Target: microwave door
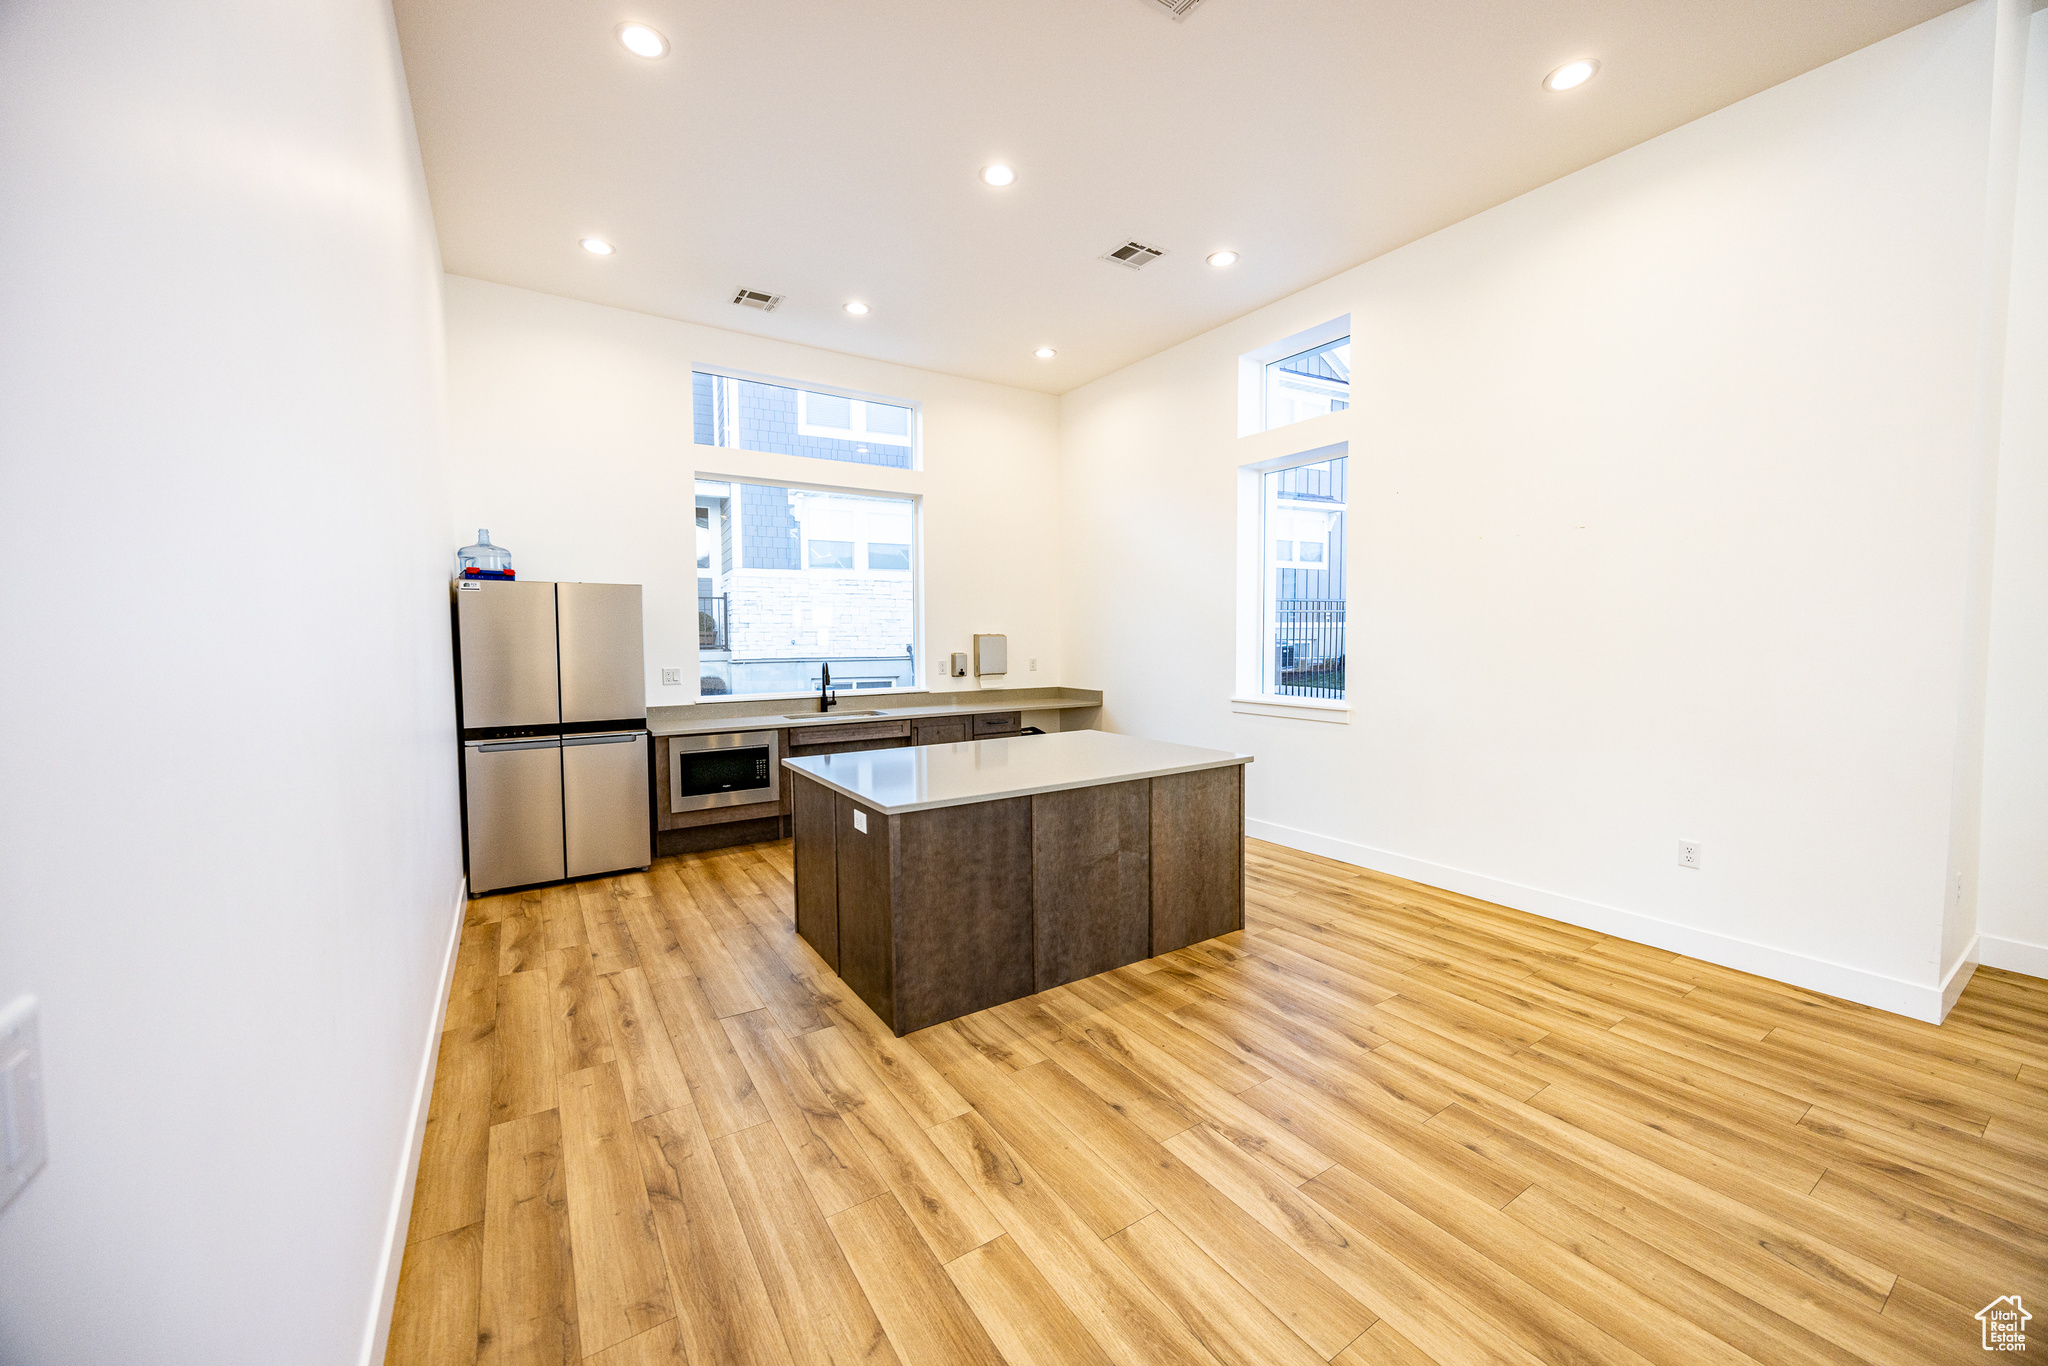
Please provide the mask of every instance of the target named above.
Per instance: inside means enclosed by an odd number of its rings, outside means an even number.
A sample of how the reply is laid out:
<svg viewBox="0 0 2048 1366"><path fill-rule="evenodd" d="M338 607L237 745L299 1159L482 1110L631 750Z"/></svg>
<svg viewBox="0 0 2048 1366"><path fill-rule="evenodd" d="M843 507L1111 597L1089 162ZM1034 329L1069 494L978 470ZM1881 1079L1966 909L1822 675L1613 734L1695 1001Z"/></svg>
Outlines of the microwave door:
<svg viewBox="0 0 2048 1366"><path fill-rule="evenodd" d="M692 744L672 743L670 761L671 812L678 812L780 801L780 788L775 733L769 732L750 743L729 742L725 736Z"/></svg>

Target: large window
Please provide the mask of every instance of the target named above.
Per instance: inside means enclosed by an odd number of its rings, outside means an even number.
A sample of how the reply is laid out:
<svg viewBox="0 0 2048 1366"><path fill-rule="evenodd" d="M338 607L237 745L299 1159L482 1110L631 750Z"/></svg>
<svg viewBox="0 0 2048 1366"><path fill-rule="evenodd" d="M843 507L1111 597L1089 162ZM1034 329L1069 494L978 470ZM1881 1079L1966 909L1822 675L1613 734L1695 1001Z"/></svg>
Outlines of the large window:
<svg viewBox="0 0 2048 1366"><path fill-rule="evenodd" d="M917 503L914 499L753 483L699 480L696 485L700 670L700 691L704 696L786 694L815 690L828 663L836 690L915 688L916 589L913 570Z"/></svg>
<svg viewBox="0 0 2048 1366"><path fill-rule="evenodd" d="M912 468L918 415L913 405L827 392L699 370L693 374L694 439L695 443L895 468Z"/></svg>
<svg viewBox="0 0 2048 1366"><path fill-rule="evenodd" d="M1346 641L1345 530L1348 457L1336 456L1259 473L1260 545L1260 693L1266 696L1341 699L1345 696Z"/></svg>

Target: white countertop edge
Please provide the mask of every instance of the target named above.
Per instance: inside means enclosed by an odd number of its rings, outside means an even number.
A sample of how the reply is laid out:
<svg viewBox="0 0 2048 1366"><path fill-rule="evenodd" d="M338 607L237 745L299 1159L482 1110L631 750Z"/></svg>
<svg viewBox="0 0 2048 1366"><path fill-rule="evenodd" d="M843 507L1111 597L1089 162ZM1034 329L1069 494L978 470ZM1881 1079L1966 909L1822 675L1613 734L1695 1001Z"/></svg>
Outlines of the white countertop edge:
<svg viewBox="0 0 2048 1366"><path fill-rule="evenodd" d="M1230 700L1233 712L1250 715L1258 715L1284 719L1297 719L1329 723L1349 724L1351 709L1349 703L1306 700L1285 700L1261 697L1232 696Z"/></svg>
<svg viewBox="0 0 2048 1366"><path fill-rule="evenodd" d="M880 814L892 815L1004 800L1089 787L1148 780L1154 778L1248 764L1254 761L1253 756L1233 755L1223 758L1135 771L1098 779L1050 783L963 797L885 806L862 793L799 766L807 759L782 759L782 766L845 796Z"/></svg>

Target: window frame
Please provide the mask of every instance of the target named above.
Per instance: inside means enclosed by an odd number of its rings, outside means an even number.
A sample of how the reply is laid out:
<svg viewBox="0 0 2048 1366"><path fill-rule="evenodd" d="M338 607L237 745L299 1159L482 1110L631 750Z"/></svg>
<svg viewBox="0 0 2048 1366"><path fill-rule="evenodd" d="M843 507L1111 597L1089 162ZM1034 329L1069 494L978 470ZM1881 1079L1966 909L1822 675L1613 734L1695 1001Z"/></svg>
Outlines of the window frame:
<svg viewBox="0 0 2048 1366"><path fill-rule="evenodd" d="M906 445L891 432L872 437L865 433L865 404L872 403L907 409L911 414L908 446L911 462L906 466L872 465L862 462L788 452L757 451L750 447L694 444L699 449L744 451L770 457L816 460L823 464L894 470L904 472L924 470L923 427L923 401L835 385L750 371L704 362L692 362L689 368L692 375L702 374L721 379L749 382L793 390L798 394L798 434L833 440L868 441L900 450ZM863 432L851 435L841 435L842 429L805 430L806 397L810 392L860 402ZM693 438L696 416L693 381L690 419Z"/></svg>
<svg viewBox="0 0 2048 1366"><path fill-rule="evenodd" d="M1239 438L1283 430L1343 415L1339 412L1321 414L1274 427L1270 425L1268 373L1270 366L1341 339L1350 338L1356 344L1350 312L1239 356ZM1357 410L1357 389L1355 379L1351 386L1351 405L1344 413ZM1356 369L1354 348L1354 378Z"/></svg>
<svg viewBox="0 0 2048 1366"><path fill-rule="evenodd" d="M926 642L924 563L924 493L799 480L764 474L748 474L701 469L694 472L693 498L704 495L698 484L726 485L735 554L734 573L743 571L799 582L814 574L874 572L895 581L908 580L911 588L911 678L907 685L885 688L860 687L862 696L927 692L931 686L923 650ZM744 499L736 490L742 484L802 492L845 495L907 504L909 516L909 569L865 571L867 539L855 539L856 570L816 570L809 568L809 535L798 536L798 567L794 569L746 569L743 547ZM816 690L698 695L697 702L770 701L815 698ZM693 632L690 640L699 662L693 671L701 685L702 651Z"/></svg>
<svg viewBox="0 0 2048 1366"><path fill-rule="evenodd" d="M1349 441L1340 441L1239 467L1237 642L1232 709L1236 713L1322 722L1348 723L1353 706L1348 668L1344 698L1326 699L1269 692L1271 644L1267 618L1270 573L1280 567L1277 556L1268 552L1279 538L1270 523L1265 478L1287 470L1350 457ZM1352 473L1347 464L1343 559L1346 575L1346 653L1352 643L1348 619L1351 561L1349 550ZM1325 538L1325 569L1336 557L1334 538ZM1288 562L1289 567L1311 567L1297 560Z"/></svg>

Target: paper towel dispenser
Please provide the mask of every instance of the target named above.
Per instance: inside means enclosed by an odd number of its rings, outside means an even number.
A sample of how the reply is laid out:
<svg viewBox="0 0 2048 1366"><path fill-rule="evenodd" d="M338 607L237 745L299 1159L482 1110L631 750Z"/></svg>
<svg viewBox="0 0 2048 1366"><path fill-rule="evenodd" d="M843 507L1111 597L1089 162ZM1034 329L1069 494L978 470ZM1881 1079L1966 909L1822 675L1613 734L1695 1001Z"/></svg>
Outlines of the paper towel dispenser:
<svg viewBox="0 0 2048 1366"><path fill-rule="evenodd" d="M1007 673L1007 635L977 635L973 637L976 674L980 676L1003 675Z"/></svg>

